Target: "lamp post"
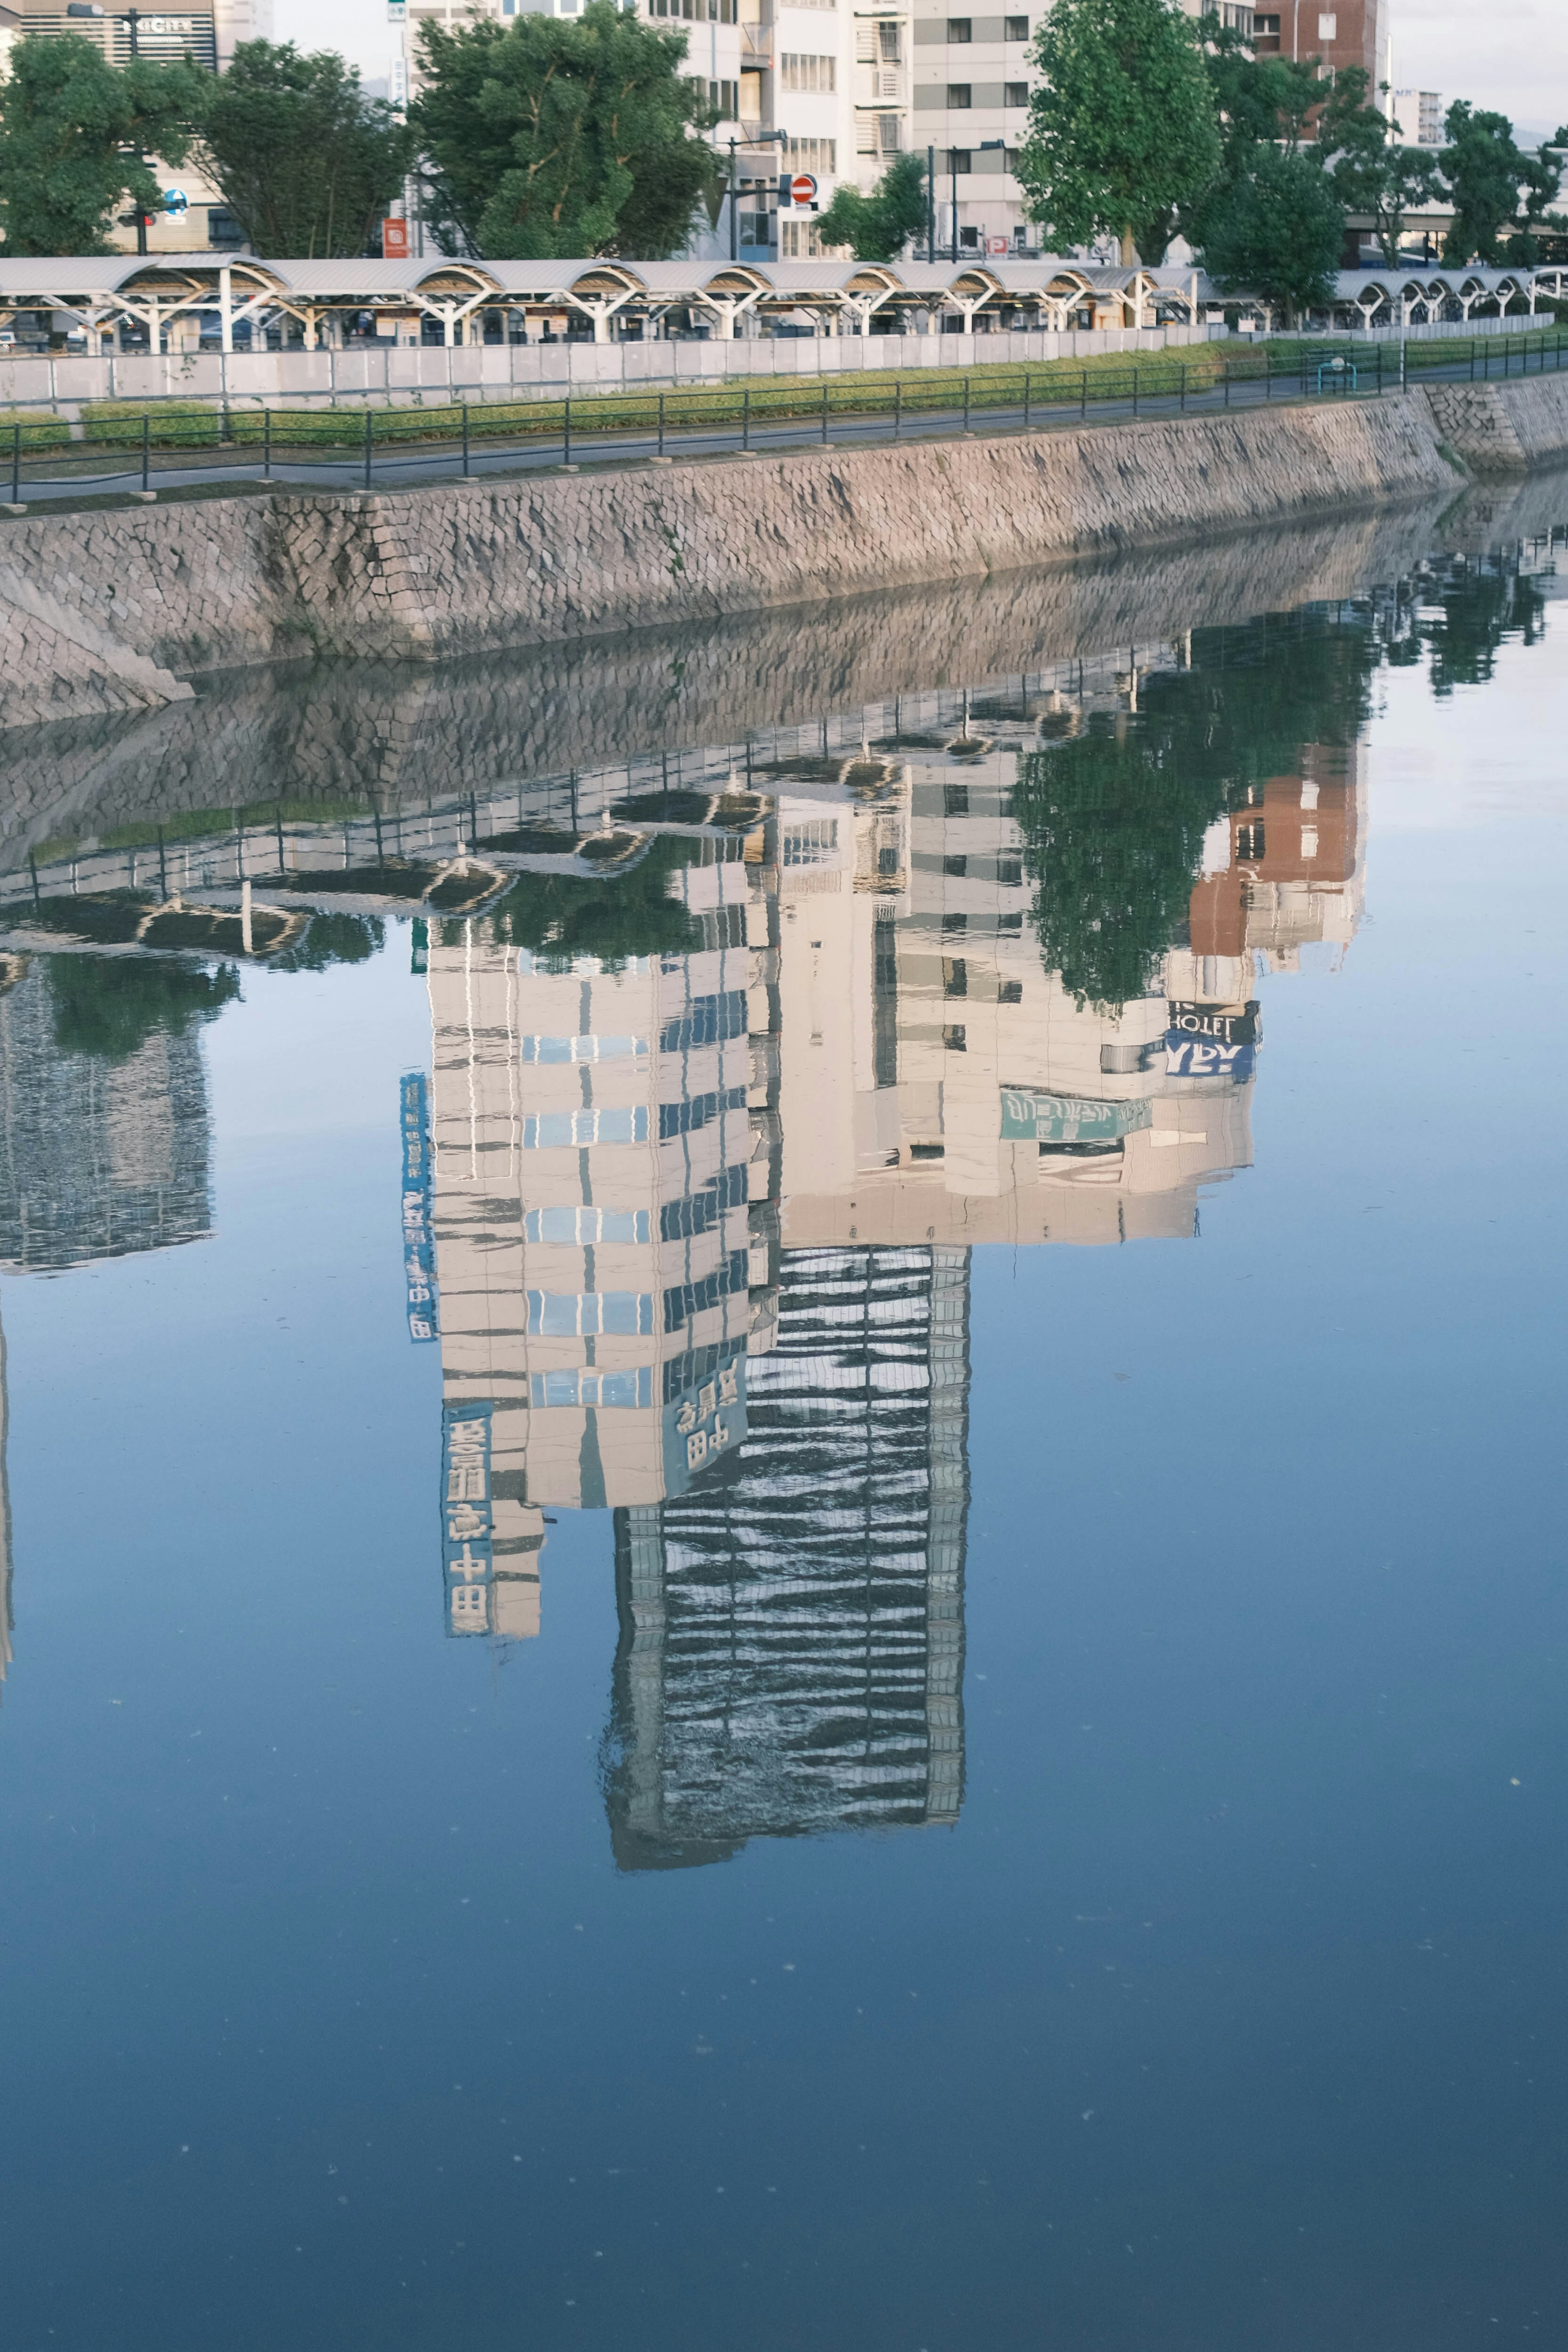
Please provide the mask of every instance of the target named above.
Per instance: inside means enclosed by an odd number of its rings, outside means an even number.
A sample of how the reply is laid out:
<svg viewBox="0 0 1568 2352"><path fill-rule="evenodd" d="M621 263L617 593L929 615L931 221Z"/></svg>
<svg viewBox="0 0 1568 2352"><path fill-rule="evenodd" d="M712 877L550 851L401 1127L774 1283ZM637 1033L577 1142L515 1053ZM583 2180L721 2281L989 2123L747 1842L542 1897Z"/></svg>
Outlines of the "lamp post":
<svg viewBox="0 0 1568 2352"><path fill-rule="evenodd" d="M999 151L1004 153L1004 177L1005 173L1005 138L981 142L980 152L993 152Z"/></svg>
<svg viewBox="0 0 1568 2352"><path fill-rule="evenodd" d="M738 148L759 148L774 143L783 145L787 143L788 133L781 129L740 138L731 137L728 142L730 155L730 257L732 263L738 259L738 200L736 178L736 155Z"/></svg>
<svg viewBox="0 0 1568 2352"><path fill-rule="evenodd" d="M130 30L130 49L132 59L139 58L139 26L142 12L133 7L128 10L106 12L100 5L92 5L92 0L68 0L65 14L68 18L106 20L128 24ZM147 252L147 214L138 205L135 215L138 255L144 256ZM145 159L139 146L135 152L135 162L144 166Z"/></svg>
<svg viewBox="0 0 1568 2352"><path fill-rule="evenodd" d="M928 145L927 195L927 259L929 265L934 265L935 250L935 201L934 189L935 145Z"/></svg>

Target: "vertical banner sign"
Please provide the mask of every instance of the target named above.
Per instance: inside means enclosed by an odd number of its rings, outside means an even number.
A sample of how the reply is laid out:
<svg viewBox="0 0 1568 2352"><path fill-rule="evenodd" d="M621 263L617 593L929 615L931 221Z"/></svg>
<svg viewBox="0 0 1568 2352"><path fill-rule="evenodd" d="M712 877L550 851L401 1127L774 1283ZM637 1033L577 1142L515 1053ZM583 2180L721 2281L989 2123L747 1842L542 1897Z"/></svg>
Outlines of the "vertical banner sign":
<svg viewBox="0 0 1568 2352"><path fill-rule="evenodd" d="M405 1073L400 1081L400 1111L403 1181L402 1187L404 1250L409 1336L416 1342L436 1340L438 1331L433 1222L433 1172L429 1134L428 1082L424 1072Z"/></svg>
<svg viewBox="0 0 1568 2352"><path fill-rule="evenodd" d="M491 1402L486 1399L443 1406L442 1484L443 1561L448 1627L453 1633L488 1631L489 1622L489 1598L493 1570L493 1539L491 1501Z"/></svg>
<svg viewBox="0 0 1568 2352"><path fill-rule="evenodd" d="M382 220L382 258L389 260L395 259L403 260L409 258L409 224L405 218L386 217Z"/></svg>

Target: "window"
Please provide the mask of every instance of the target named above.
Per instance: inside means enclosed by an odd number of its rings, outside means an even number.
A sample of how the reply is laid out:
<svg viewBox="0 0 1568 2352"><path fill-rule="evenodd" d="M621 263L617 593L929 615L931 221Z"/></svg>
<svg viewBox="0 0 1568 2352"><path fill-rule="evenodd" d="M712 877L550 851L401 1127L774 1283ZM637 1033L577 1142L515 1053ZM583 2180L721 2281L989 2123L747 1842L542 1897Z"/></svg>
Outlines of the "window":
<svg viewBox="0 0 1568 2352"><path fill-rule="evenodd" d="M786 868L819 866L834 862L837 854L837 819L816 819L803 822L784 832L781 841L782 864Z"/></svg>
<svg viewBox="0 0 1568 2352"><path fill-rule="evenodd" d="M964 110L972 108L972 86L965 84L949 84L947 89L947 106L950 110Z"/></svg>
<svg viewBox="0 0 1568 2352"><path fill-rule="evenodd" d="M948 999L965 998L968 993L968 981L967 961L963 959L944 959L944 994Z"/></svg>
<svg viewBox="0 0 1568 2352"><path fill-rule="evenodd" d="M899 115L884 114L878 118L879 152L886 154L897 154L900 151L900 124Z"/></svg>
<svg viewBox="0 0 1568 2352"><path fill-rule="evenodd" d="M896 22L882 22L878 26L879 55L884 63L898 64L900 60L900 26Z"/></svg>
<svg viewBox="0 0 1568 2352"><path fill-rule="evenodd" d="M967 857L965 854L943 856L942 869L944 877L954 878L963 878L967 873Z"/></svg>
<svg viewBox="0 0 1568 2352"><path fill-rule="evenodd" d="M795 138L791 137L784 151L791 164L800 170L818 174L837 175L837 142L831 139Z"/></svg>
<svg viewBox="0 0 1568 2352"><path fill-rule="evenodd" d="M1000 983L998 991L998 1003L1009 1005L1019 1004L1022 1001L1022 983L1017 981L1009 981Z"/></svg>
<svg viewBox="0 0 1568 2352"><path fill-rule="evenodd" d="M620 1371L604 1372L566 1368L531 1375L531 1403L534 1407L586 1406L604 1408L646 1408L652 1403L652 1367L645 1366Z"/></svg>
<svg viewBox="0 0 1568 2352"><path fill-rule="evenodd" d="M783 88L787 91L833 93L837 88L837 58L829 54L826 56L796 53L783 53L781 59Z"/></svg>
<svg viewBox="0 0 1568 2352"><path fill-rule="evenodd" d="M966 1028L964 1024L946 1024L943 1030L943 1043L945 1050L962 1053L966 1051Z"/></svg>
<svg viewBox="0 0 1568 2352"><path fill-rule="evenodd" d="M522 1145L525 1150L585 1146L596 1143L643 1143L647 1139L647 1113L646 1105L584 1108L574 1111L549 1112L524 1117Z"/></svg>
<svg viewBox="0 0 1568 2352"><path fill-rule="evenodd" d="M743 1251L735 1251L718 1268L697 1281L672 1286L664 1292L664 1330L672 1332L696 1314L719 1303L724 1297L747 1291L749 1281L748 1255Z"/></svg>
<svg viewBox="0 0 1568 2352"><path fill-rule="evenodd" d="M980 250L980 231L977 226L962 228L960 235L960 250L975 251Z"/></svg>
<svg viewBox="0 0 1568 2352"><path fill-rule="evenodd" d="M949 44L969 44L972 40L972 20L967 18L960 19L948 19L947 37Z"/></svg>
<svg viewBox="0 0 1568 2352"><path fill-rule="evenodd" d="M948 168L951 175L960 175L970 173L973 168L972 151L953 149L949 152Z"/></svg>
<svg viewBox="0 0 1568 2352"><path fill-rule="evenodd" d="M646 1209L611 1209L562 1205L528 1211L523 1223L528 1241L573 1245L592 1245L605 1243L646 1244L649 1238L649 1212Z"/></svg>
<svg viewBox="0 0 1568 2352"><path fill-rule="evenodd" d="M964 783L948 783L943 786L944 815L950 818L968 815L970 812L969 787Z"/></svg>
<svg viewBox="0 0 1568 2352"><path fill-rule="evenodd" d="M667 1055L746 1035L748 1020L746 993L742 989L692 999L684 1013L665 1023L660 1030L659 1051Z"/></svg>
<svg viewBox="0 0 1568 2352"><path fill-rule="evenodd" d="M563 1035L525 1034L520 1041L520 1059L525 1064L549 1065L605 1062L639 1056L647 1054L647 1039L628 1035L584 1034Z"/></svg>
<svg viewBox="0 0 1568 2352"><path fill-rule="evenodd" d="M1237 856L1239 862L1261 862L1265 856L1265 824L1259 821L1239 826L1237 833Z"/></svg>
<svg viewBox="0 0 1568 2352"><path fill-rule="evenodd" d="M1015 16L1005 18L1005 38L1010 42L1026 42L1029 37L1029 22L1026 16Z"/></svg>
<svg viewBox="0 0 1568 2352"><path fill-rule="evenodd" d="M674 18L690 22L720 22L730 25L736 22L736 0L648 0L648 12L651 16ZM796 0L799 5L810 5L810 0Z"/></svg>
<svg viewBox="0 0 1568 2352"><path fill-rule="evenodd" d="M661 1140L698 1131L725 1112L745 1108L745 1089L735 1086L722 1092L711 1091L679 1101L660 1103L658 1130Z"/></svg>
<svg viewBox="0 0 1568 2352"><path fill-rule="evenodd" d="M1314 824L1302 824L1300 835L1300 856L1303 861L1315 859L1318 854L1319 839L1318 827Z"/></svg>
<svg viewBox="0 0 1568 2352"><path fill-rule="evenodd" d="M710 80L706 84L709 107L721 121L739 121L739 84L733 79Z"/></svg>
<svg viewBox="0 0 1568 2352"><path fill-rule="evenodd" d="M1005 107L1020 109L1026 107L1029 101L1028 83L1022 81L1013 81L1004 85L1004 103Z"/></svg>
<svg viewBox="0 0 1568 2352"><path fill-rule="evenodd" d="M781 259L816 259L824 257L818 224L815 221L781 217L779 221L779 252Z"/></svg>
<svg viewBox="0 0 1568 2352"><path fill-rule="evenodd" d="M626 1291L578 1294L555 1293L530 1289L527 1294L528 1327L531 1333L544 1337L574 1337L583 1335L645 1336L653 1333L653 1295Z"/></svg>

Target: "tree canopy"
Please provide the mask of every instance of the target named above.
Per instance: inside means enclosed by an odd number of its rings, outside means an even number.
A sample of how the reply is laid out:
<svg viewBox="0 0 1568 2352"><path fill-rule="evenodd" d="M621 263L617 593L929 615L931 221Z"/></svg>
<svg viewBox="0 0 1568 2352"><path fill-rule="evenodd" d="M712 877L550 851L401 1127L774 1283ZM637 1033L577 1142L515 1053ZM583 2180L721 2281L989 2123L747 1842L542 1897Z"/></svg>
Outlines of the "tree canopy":
<svg viewBox="0 0 1568 2352"><path fill-rule="evenodd" d="M687 54L685 35L653 27L608 0L591 0L577 19L523 14L503 24L483 18L451 33L430 22L421 29L425 86L411 112L430 164L428 218L443 246L500 259L603 254L641 258L668 257L687 245L699 203L723 187L719 158L696 131L709 120L705 90L679 71Z"/></svg>
<svg viewBox="0 0 1568 2352"><path fill-rule="evenodd" d="M1247 171L1231 184L1206 215L1203 250L1205 268L1223 291L1254 291L1294 319L1306 307L1331 299L1342 247L1345 211L1329 177L1310 152L1263 146Z"/></svg>
<svg viewBox="0 0 1568 2352"><path fill-rule="evenodd" d="M149 154L178 165L188 152L188 125L199 110L210 78L193 67L134 59L122 70L114 68L96 43L79 37L36 36L21 37L10 51L8 77L0 85L0 226L7 253L20 257L108 252L108 229L123 205L144 214L163 209L163 192L144 159Z"/></svg>
<svg viewBox="0 0 1568 2352"><path fill-rule="evenodd" d="M373 238L374 226L401 187L414 159L415 137L385 101L364 96L357 71L331 51L303 55L292 45L257 40L237 45L228 71L210 84L199 119L199 148L204 165L259 255L329 257L363 254Z"/></svg>
<svg viewBox="0 0 1568 2352"><path fill-rule="evenodd" d="M925 236L928 216L924 160L911 152L897 157L868 196L847 185L841 185L819 218L819 233L824 247L849 247L858 261L893 262L910 243Z"/></svg>
<svg viewBox="0 0 1568 2352"><path fill-rule="evenodd" d="M238 976L232 965L219 964L213 970L168 958L60 954L47 958L55 1044L61 1054L82 1054L115 1063L128 1060L154 1032L182 1034L193 1022L209 1022L241 993Z"/></svg>
<svg viewBox="0 0 1568 2352"><path fill-rule="evenodd" d="M1568 130L1562 131L1535 155L1525 154L1515 143L1511 121L1503 114L1477 110L1462 100L1450 106L1444 120L1449 143L1436 159L1454 203L1454 218L1442 247L1445 262L1457 265L1474 259L1487 266L1527 265L1537 257L1533 231L1557 194Z"/></svg>
<svg viewBox="0 0 1568 2352"><path fill-rule="evenodd" d="M1063 246L1082 245L1107 232L1118 236L1124 262L1136 257L1152 265L1162 262L1184 209L1194 205L1220 171L1223 152L1203 63L1203 30L1169 0L1058 0L1041 23L1034 56L1043 79L1031 101L1029 129L1016 168L1030 215Z"/></svg>

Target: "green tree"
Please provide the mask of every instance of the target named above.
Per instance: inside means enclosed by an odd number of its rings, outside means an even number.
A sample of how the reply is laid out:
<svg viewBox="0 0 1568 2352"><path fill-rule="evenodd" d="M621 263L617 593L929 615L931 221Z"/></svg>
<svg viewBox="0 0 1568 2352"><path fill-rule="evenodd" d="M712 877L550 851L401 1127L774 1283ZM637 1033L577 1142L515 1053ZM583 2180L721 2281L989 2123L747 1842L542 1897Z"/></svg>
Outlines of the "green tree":
<svg viewBox="0 0 1568 2352"><path fill-rule="evenodd" d="M1369 102L1370 78L1363 68L1346 68L1337 73L1315 122L1317 150L1345 213L1370 217L1385 266L1396 268L1407 214L1413 205L1432 201L1441 185L1435 158L1429 152L1404 145L1392 136L1401 127Z"/></svg>
<svg viewBox="0 0 1568 2352"><path fill-rule="evenodd" d="M1449 142L1436 159L1454 203L1454 220L1442 247L1444 262L1456 266L1475 259L1486 266L1527 265L1537 257L1532 232L1556 195L1568 137L1563 131L1536 155L1528 155L1516 146L1510 121L1503 114L1475 110L1468 101L1458 101L1448 109L1444 121Z"/></svg>
<svg viewBox="0 0 1568 2352"><path fill-rule="evenodd" d="M605 254L644 258L667 257L687 245L699 204L723 186L717 157L697 131L710 121L703 87L679 73L687 52L684 34L656 29L608 0L592 0L576 20L530 13L502 24L482 19L452 33L428 23L422 28L425 87L412 111L429 162L429 218L442 245L502 259Z"/></svg>
<svg viewBox="0 0 1568 2352"><path fill-rule="evenodd" d="M850 248L858 261L893 262L910 243L924 236L928 219L924 161L913 153L898 156L868 195L841 184L817 223L824 247Z"/></svg>
<svg viewBox="0 0 1568 2352"><path fill-rule="evenodd" d="M1080 246L1109 231L1120 239L1122 260L1163 261L1184 209L1196 203L1220 169L1223 150L1203 60L1203 32L1169 0L1058 0L1041 23L1034 56L1043 79L1031 104L1030 127L1016 168L1031 215L1060 246Z"/></svg>
<svg viewBox="0 0 1568 2352"><path fill-rule="evenodd" d="M1204 266L1223 290L1254 292L1294 320L1303 309L1330 300L1333 290L1344 236L1344 208L1331 179L1309 152L1267 146L1260 148L1248 171L1229 185L1205 213L1202 241Z"/></svg>
<svg viewBox="0 0 1568 2352"><path fill-rule="evenodd" d="M187 126L200 107L209 78L193 68L134 59L121 71L110 64L96 43L78 37L26 36L10 52L8 78L0 83L0 231L9 256L92 254L110 250L106 231L123 204L141 213L163 210L162 192L144 158L151 154L178 165L188 152Z"/></svg>
<svg viewBox="0 0 1568 2352"><path fill-rule="evenodd" d="M385 101L364 97L357 71L331 51L303 55L292 45L257 40L237 45L229 71L211 83L200 121L199 152L205 169L259 255L331 257L363 254L373 238L373 226L400 189L414 160L416 138Z"/></svg>

